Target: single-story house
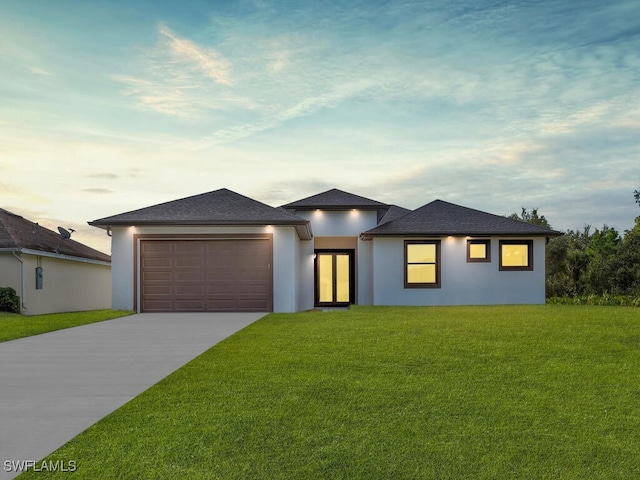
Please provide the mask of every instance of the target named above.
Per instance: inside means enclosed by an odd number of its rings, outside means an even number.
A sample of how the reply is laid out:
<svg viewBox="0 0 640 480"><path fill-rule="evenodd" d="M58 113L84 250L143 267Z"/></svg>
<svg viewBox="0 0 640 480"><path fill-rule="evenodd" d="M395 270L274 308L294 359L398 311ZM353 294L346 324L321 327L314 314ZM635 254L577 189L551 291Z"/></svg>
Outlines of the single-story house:
<svg viewBox="0 0 640 480"><path fill-rule="evenodd" d="M226 189L214 191L96 220L89 224L105 229L112 238L113 307L148 312L193 311L260 311L293 312L319 307L346 306L350 304L373 305L539 304L545 302L545 239L561 233L534 225L438 200L429 203L413 211L334 189L275 208Z"/></svg>
<svg viewBox="0 0 640 480"><path fill-rule="evenodd" d="M0 208L0 287L12 287L20 297L21 313L27 315L111 308L111 261L110 256L41 226L6 210Z"/></svg>

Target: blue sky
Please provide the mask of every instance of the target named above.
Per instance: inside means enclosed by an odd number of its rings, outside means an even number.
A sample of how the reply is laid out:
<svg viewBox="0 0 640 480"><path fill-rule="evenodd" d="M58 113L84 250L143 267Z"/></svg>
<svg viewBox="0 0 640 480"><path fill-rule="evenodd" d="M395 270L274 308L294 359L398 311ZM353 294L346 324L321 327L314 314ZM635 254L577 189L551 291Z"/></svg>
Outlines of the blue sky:
<svg viewBox="0 0 640 480"><path fill-rule="evenodd" d="M198 1L22 1L0 3L0 206L53 229L58 225L75 228L74 238L109 253L106 234L85 224L93 219L224 187L276 206L334 187L412 209L437 198L498 214L518 213L521 207L538 208L556 229L610 226L624 232L640 213L632 194L640 185L640 7L638 0L589 1L432 1L294 2L261 0L232 2Z"/></svg>

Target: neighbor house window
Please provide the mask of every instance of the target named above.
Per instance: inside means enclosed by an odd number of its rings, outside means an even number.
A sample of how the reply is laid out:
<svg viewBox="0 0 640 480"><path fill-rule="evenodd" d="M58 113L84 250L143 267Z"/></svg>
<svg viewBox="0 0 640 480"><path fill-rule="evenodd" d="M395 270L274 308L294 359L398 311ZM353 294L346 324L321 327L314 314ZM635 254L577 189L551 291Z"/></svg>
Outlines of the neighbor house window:
<svg viewBox="0 0 640 480"><path fill-rule="evenodd" d="M471 239L467 241L467 262L491 262L491 255L490 240L479 240Z"/></svg>
<svg viewBox="0 0 640 480"><path fill-rule="evenodd" d="M502 271L529 271L533 270L533 240L502 240L499 242L500 252L500 262L499 269Z"/></svg>
<svg viewBox="0 0 640 480"><path fill-rule="evenodd" d="M440 240L431 240L429 241L405 241L405 288L440 288Z"/></svg>

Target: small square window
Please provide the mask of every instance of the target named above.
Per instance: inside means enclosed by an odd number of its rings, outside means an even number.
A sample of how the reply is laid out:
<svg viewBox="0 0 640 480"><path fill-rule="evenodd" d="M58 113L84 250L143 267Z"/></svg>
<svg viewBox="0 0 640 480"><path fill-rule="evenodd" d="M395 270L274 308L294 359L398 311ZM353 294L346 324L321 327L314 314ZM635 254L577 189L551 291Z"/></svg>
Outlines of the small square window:
<svg viewBox="0 0 640 480"><path fill-rule="evenodd" d="M467 262L491 262L491 244L490 240L479 240L471 239L467 241Z"/></svg>

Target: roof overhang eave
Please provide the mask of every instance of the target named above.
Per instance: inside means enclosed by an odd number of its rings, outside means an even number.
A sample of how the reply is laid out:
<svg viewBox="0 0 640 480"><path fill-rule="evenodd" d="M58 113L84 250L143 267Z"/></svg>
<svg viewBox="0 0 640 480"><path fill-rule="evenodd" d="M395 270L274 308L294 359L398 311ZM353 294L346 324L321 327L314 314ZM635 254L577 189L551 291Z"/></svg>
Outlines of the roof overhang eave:
<svg viewBox="0 0 640 480"><path fill-rule="evenodd" d="M295 228L298 235L301 240L309 240L313 237L309 220L300 220L294 220L252 221L186 221L182 222L178 221L146 221L124 222L120 221L112 222L107 222L99 221L88 222L89 225L106 230L109 230L115 227L159 226L258 226L262 227L267 226L291 226Z"/></svg>
<svg viewBox="0 0 640 480"><path fill-rule="evenodd" d="M366 232L360 234L360 238L363 240L371 240L375 237L446 237L450 236L457 237L538 237L547 237L564 235L564 233L552 230L547 232L525 233L503 232L471 232L467 233L453 232L397 232L390 233Z"/></svg>
<svg viewBox="0 0 640 480"><path fill-rule="evenodd" d="M390 207L387 205L381 205L377 206L373 205L337 205L333 206L321 205L313 205L291 206L285 206L280 207L286 210L303 211L313 211L318 210L337 211L358 210L375 211L384 210Z"/></svg>
<svg viewBox="0 0 640 480"><path fill-rule="evenodd" d="M32 255L42 257L46 257L83 263L87 263L107 266L111 267L111 262L87 257L82 257L51 252L26 248L0 248L0 253L11 253L13 252L28 255Z"/></svg>

